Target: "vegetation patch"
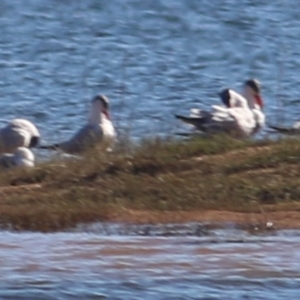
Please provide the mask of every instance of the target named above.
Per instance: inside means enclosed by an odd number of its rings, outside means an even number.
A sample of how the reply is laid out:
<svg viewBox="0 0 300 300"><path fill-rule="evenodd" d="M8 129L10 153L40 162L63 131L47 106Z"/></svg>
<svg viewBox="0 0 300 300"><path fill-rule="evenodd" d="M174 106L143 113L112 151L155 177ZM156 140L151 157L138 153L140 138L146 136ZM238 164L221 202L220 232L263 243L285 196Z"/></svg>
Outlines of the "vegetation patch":
<svg viewBox="0 0 300 300"><path fill-rule="evenodd" d="M199 138L186 141L155 139L142 141L139 145L126 144L118 147L114 153L104 153L96 149L79 159L57 160L40 164L34 170L14 170L0 174L0 223L2 227L23 230L55 231L72 227L79 223L127 219L129 211L168 214L168 221L176 221L179 214L186 212L204 212L209 210L245 213L259 213L263 211L278 211L279 204L282 210L294 209L295 205L300 199L300 142L296 138L277 141L240 141L224 136L216 136L212 138Z"/></svg>

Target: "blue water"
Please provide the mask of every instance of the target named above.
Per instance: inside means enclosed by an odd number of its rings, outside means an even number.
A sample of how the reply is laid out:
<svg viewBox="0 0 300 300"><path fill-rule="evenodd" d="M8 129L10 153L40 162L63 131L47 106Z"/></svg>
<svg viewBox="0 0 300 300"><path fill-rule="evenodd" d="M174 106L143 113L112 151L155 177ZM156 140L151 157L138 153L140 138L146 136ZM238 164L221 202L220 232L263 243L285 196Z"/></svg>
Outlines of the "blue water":
<svg viewBox="0 0 300 300"><path fill-rule="evenodd" d="M289 123L297 119L300 96L298 90L298 73L300 62L298 53L299 21L300 6L293 0L242 0L221 0L217 2L209 0L172 1L168 0L145 1L129 0L102 1L98 0L75 1L35 0L21 1L6 1L0 3L0 23L1 33L0 56L0 120L8 120L15 117L25 117L35 122L41 130L44 143L68 138L85 120L89 101L95 93L103 93L111 97L113 118L119 131L129 133L134 139L152 135L169 135L182 128L182 124L174 119L173 113L188 113L189 108L197 106L208 108L211 104L220 102L216 93L225 87L240 88L243 81L250 77L256 77L262 82L267 120L272 123L281 122Z"/></svg>

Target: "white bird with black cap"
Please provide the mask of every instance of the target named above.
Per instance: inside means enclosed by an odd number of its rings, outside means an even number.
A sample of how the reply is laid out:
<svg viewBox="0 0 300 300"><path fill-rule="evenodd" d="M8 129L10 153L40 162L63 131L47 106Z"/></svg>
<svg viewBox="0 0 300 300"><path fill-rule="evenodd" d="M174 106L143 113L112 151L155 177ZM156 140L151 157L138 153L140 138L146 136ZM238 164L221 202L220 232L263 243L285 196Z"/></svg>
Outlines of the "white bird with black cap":
<svg viewBox="0 0 300 300"><path fill-rule="evenodd" d="M223 133L228 134L237 138L245 138L253 135L259 131L265 124L265 116L262 111L263 107L263 101L261 95L260 83L255 79L250 79L245 82L243 88L243 95L240 94L231 89L225 89L220 94L221 101L223 102L224 106L218 105L213 105L211 111L205 111L198 109L192 109L190 117L175 115L175 117L203 132L209 134Z"/></svg>
<svg viewBox="0 0 300 300"><path fill-rule="evenodd" d="M112 122L110 117L109 108L109 101L107 97L103 95L98 95L92 99L91 106L87 123L70 139L53 145L40 146L41 149L60 150L66 153L73 154L78 154L83 152L100 144L106 150L110 149L113 145L116 139L116 133Z"/></svg>

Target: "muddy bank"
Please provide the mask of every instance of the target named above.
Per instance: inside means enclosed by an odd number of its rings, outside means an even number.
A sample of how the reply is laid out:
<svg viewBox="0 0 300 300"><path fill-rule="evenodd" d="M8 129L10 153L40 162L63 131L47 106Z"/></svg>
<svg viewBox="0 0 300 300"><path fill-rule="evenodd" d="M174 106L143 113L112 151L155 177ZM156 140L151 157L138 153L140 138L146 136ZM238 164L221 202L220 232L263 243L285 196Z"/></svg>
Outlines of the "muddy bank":
<svg viewBox="0 0 300 300"><path fill-rule="evenodd" d="M126 211L113 214L109 217L109 221L114 222L136 224L156 224L185 223L196 222L206 224L212 227L222 227L231 224L238 227L261 230L278 229L300 229L300 211L276 211L256 213L227 211L206 210L202 211L184 212L156 212L142 211L126 210ZM278 210L283 208L277 207Z"/></svg>

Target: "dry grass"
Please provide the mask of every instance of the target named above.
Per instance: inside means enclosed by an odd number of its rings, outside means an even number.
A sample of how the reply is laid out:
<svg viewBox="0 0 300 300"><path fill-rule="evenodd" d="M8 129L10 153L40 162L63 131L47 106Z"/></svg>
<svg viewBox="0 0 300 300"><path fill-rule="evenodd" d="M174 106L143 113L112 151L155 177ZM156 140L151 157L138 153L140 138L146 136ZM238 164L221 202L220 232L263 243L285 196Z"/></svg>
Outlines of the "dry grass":
<svg viewBox="0 0 300 300"><path fill-rule="evenodd" d="M255 142L238 141L227 137L219 136L209 139L198 139L185 142L173 140L159 140L143 141L139 147L127 144L113 153L104 154L95 150L89 153L82 159L75 160L57 161L39 165L32 171L17 170L0 174L0 223L4 227L22 230L52 231L70 227L80 222L89 222L103 220L111 220L129 211L172 212L176 221L176 213L192 211L217 210L228 210L238 212L260 212L261 210L276 211L280 204L281 210L287 210L300 200L300 141L289 139L276 142L265 141Z"/></svg>

